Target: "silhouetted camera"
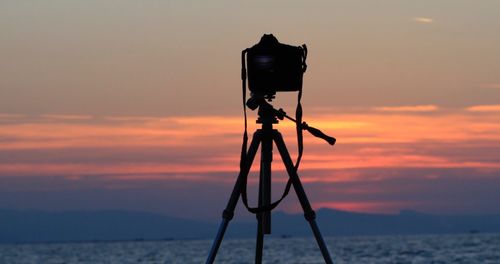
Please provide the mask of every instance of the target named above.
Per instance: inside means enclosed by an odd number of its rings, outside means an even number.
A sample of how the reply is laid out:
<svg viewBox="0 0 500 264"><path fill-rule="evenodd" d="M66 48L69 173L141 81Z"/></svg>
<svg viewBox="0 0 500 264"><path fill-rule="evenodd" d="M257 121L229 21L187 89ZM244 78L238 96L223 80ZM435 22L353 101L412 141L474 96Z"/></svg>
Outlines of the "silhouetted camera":
<svg viewBox="0 0 500 264"><path fill-rule="evenodd" d="M301 46L293 46L282 44L271 34L264 34L261 39L260 42L247 50L247 57L248 79L249 89L253 94L263 96L267 98L271 98L275 95L277 91L298 91L302 88L303 74L306 67L305 60L307 51L305 45Z"/></svg>

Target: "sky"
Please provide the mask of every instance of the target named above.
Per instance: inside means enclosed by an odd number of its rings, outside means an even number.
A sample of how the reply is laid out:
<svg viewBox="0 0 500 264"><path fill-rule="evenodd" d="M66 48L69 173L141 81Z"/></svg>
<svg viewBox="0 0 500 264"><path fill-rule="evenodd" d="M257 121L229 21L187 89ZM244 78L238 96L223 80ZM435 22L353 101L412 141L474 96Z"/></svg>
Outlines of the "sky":
<svg viewBox="0 0 500 264"><path fill-rule="evenodd" d="M304 76L303 98L304 120L338 139L334 148L306 133L304 157L299 173L314 208L326 207L358 212L395 213L404 208L430 213L467 214L500 213L496 200L500 199L500 21L498 1L280 1L69 1L24 1L4 0L0 4L0 208L55 210L85 210L118 209L148 211L189 218L218 219L236 180L243 124L241 100L240 51L257 43L263 33L273 33L282 43L308 46L308 69ZM273 162L273 197L278 198L286 181L284 169L277 155ZM297 152L293 123L284 121L276 126L282 133L293 158ZM293 114L297 95L293 93L278 93L274 105ZM249 181L250 201L254 204L259 163L255 163ZM289 212L301 211L293 192L278 209ZM255 113L249 111L250 133L258 128ZM238 213L246 216L243 207L238 207Z"/></svg>

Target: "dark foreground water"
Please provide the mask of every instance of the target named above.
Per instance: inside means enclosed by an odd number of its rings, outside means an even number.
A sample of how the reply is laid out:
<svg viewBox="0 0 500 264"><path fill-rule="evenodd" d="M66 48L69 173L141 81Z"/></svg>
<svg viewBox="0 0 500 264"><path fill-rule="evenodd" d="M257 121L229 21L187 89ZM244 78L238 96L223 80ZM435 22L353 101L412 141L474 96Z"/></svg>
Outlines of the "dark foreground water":
<svg viewBox="0 0 500 264"><path fill-rule="evenodd" d="M462 235L438 235L359 237L325 238L333 257L335 263L486 263L500 263L500 234L466 234ZM210 240L182 240L174 241L103 242L97 243L67 243L0 245L0 263L137 263L203 263L211 244ZM264 263L324 263L318 248L313 238L267 238L265 242ZM253 263L254 251L254 239L226 239L223 243L215 263Z"/></svg>

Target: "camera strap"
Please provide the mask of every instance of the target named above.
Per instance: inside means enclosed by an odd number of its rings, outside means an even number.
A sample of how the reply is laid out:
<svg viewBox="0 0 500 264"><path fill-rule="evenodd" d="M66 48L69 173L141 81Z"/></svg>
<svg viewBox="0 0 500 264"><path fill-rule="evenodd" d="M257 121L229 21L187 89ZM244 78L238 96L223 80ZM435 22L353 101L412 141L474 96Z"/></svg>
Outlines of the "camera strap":
<svg viewBox="0 0 500 264"><path fill-rule="evenodd" d="M246 84L247 80L246 61L246 55L249 49L244 49L241 54L241 61L242 65L241 69L243 109L244 115L244 127L243 140L240 158L240 175L245 170L245 166L251 166L251 164L247 164L247 146L248 142L247 123L246 98ZM274 202L265 206L251 207L248 205L247 188L247 174L243 180L243 186L241 192L242 200L248 211L254 214L260 213L266 211L270 211L277 207L282 200L287 196L290 190L292 183L291 179L288 180L281 198ZM303 153L303 147L302 118L302 108L301 104L302 92L302 86L301 84L298 93L296 112L296 125L298 148L298 155L294 167L297 172ZM305 44L301 46L303 51L302 60L302 73L306 72L307 66L306 62L307 54L307 48Z"/></svg>
<svg viewBox="0 0 500 264"><path fill-rule="evenodd" d="M247 77L246 66L246 60L245 60L248 49L244 49L241 54L241 61L242 65L241 69L242 89L242 100L244 116L244 130L242 146L240 158L240 173L243 171L247 161L247 145L248 141L247 126L247 122L246 99L246 81ZM246 178L245 180L244 193L243 198L245 206L247 206L246 187Z"/></svg>
<svg viewBox="0 0 500 264"><path fill-rule="evenodd" d="M303 153L303 142L302 119L302 108L301 104L302 92L302 84L299 89L298 94L296 112L296 130L297 134L298 150L298 154L297 159L295 165L295 170L298 171L298 169ZM306 62L307 54L307 47L304 43L301 47L303 51L302 60L302 74L306 72L307 66Z"/></svg>
<svg viewBox="0 0 500 264"><path fill-rule="evenodd" d="M244 116L244 130L242 144L240 159L240 169L239 176L245 170L245 166L251 166L251 164L247 164L247 146L248 142L247 123L246 97L246 83L247 79L246 64L246 55L249 49L244 49L241 54L241 68L242 90L242 101ZM249 207L248 203L247 192L247 177L246 175L244 180L243 178L243 186L241 192L242 200L247 210L255 214L259 208L253 208Z"/></svg>

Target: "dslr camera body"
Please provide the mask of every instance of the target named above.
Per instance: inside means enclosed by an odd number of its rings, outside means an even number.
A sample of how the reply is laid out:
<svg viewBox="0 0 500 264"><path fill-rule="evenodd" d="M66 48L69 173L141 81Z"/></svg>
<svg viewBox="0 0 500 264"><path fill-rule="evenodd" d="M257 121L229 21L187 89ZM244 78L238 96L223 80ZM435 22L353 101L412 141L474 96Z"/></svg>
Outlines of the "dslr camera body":
<svg viewBox="0 0 500 264"><path fill-rule="evenodd" d="M264 34L261 39L260 42L247 50L247 68L249 89L253 95L260 96L271 100L277 92L288 91L299 91L302 89L303 75L306 69L306 65L305 61L307 53L307 49L305 45L299 46L293 46L280 43L272 34Z"/></svg>

